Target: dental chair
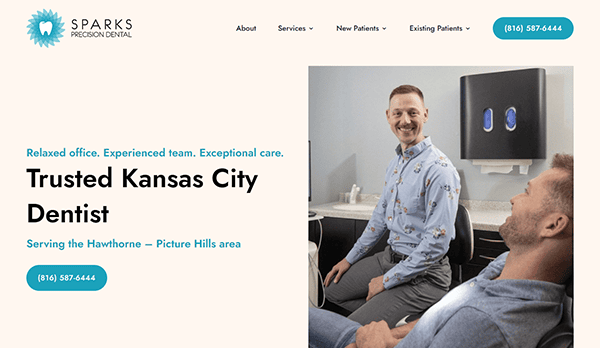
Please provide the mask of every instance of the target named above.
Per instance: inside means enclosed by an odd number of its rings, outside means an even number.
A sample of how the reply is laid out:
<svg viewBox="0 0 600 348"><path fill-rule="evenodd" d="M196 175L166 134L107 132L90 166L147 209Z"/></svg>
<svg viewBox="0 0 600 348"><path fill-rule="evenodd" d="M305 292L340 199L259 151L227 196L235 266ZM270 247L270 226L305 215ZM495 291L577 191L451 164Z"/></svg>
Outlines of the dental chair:
<svg viewBox="0 0 600 348"><path fill-rule="evenodd" d="M463 205L459 204L455 224L455 239L450 242L449 249L447 253L452 270L452 282L450 288L451 289L459 285L463 282L462 275L462 265L466 263L472 259L474 250L474 238L472 224L468 210Z"/></svg>
<svg viewBox="0 0 600 348"><path fill-rule="evenodd" d="M543 336L536 348L573 348L573 279L572 277L567 283L565 300L563 302L563 315L560 323L553 329Z"/></svg>

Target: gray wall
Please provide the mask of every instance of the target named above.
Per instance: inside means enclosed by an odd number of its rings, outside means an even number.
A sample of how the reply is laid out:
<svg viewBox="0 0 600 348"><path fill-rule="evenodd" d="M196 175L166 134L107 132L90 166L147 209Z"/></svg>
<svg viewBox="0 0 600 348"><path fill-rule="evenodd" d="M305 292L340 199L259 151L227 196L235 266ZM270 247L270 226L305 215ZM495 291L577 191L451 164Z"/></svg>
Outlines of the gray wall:
<svg viewBox="0 0 600 348"><path fill-rule="evenodd" d="M339 192L348 192L354 182L363 189L361 193L380 193L383 186L385 170L394 153L398 141L389 128L385 115L390 91L401 84L411 84L420 88L425 96L425 104L429 111L429 119L424 128L424 134L430 136L434 144L450 158L458 170L462 183L461 199L497 201L507 201L526 187L528 181L549 167L552 154L559 152L573 153L573 67L540 67L546 69L547 97L547 155L545 160L534 160L527 175L518 174L518 166L510 174L481 174L479 166L475 167L470 161L460 159L460 77L464 75L527 68L528 67L309 67L309 136L312 146L312 205L337 201Z"/></svg>

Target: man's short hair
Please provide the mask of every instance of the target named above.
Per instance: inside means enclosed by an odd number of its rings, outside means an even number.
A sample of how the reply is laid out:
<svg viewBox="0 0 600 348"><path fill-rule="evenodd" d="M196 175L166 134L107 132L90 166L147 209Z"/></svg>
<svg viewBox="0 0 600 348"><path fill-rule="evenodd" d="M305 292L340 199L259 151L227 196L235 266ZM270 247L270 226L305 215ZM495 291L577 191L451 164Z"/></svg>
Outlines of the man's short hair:
<svg viewBox="0 0 600 348"><path fill-rule="evenodd" d="M424 104L424 97L422 91L418 88L414 86L410 85L403 85L396 87L391 93L389 98L390 102L391 100L395 95L400 94L407 94L414 93L418 95Z"/></svg>
<svg viewBox="0 0 600 348"><path fill-rule="evenodd" d="M574 190L574 163L573 156L568 154L557 154L554 155L552 162L551 168L564 171L567 175L562 178L551 183L549 188L550 200L555 207L573 220Z"/></svg>

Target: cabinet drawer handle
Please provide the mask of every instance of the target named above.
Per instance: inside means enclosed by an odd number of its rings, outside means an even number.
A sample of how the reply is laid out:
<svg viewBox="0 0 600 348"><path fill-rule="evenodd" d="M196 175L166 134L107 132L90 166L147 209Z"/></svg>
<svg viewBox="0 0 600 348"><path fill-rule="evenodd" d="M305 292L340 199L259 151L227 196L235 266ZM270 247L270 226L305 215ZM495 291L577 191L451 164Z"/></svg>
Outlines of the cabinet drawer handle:
<svg viewBox="0 0 600 348"><path fill-rule="evenodd" d="M492 257L481 255L478 256L484 259L490 260L492 261L496 259L495 257Z"/></svg>
<svg viewBox="0 0 600 348"><path fill-rule="evenodd" d="M482 241L496 243L504 243L504 241L502 240L496 240L483 238L479 238L480 241Z"/></svg>

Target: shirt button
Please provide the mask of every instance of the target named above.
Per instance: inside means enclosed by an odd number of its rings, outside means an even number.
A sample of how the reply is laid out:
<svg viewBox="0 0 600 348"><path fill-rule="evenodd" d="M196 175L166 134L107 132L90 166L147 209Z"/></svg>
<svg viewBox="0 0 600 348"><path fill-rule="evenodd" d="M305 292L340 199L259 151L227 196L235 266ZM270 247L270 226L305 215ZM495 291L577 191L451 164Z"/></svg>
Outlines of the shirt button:
<svg viewBox="0 0 600 348"><path fill-rule="evenodd" d="M390 216L388 216L388 221L392 221L392 217Z"/></svg>
<svg viewBox="0 0 600 348"><path fill-rule="evenodd" d="M473 283L472 281L469 285L470 287L474 287L475 285L474 281Z"/></svg>

